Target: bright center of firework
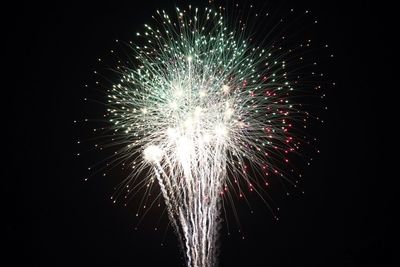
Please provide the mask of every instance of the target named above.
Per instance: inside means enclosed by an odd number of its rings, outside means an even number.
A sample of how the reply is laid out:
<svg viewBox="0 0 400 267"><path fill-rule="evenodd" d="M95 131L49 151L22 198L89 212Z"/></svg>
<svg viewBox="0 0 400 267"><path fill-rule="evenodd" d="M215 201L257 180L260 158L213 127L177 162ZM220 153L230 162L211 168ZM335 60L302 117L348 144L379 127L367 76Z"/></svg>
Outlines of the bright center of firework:
<svg viewBox="0 0 400 267"><path fill-rule="evenodd" d="M160 161L162 156L162 151L159 147L154 145L151 145L145 149L144 152L144 156L145 160L146 160L152 163L156 163Z"/></svg>

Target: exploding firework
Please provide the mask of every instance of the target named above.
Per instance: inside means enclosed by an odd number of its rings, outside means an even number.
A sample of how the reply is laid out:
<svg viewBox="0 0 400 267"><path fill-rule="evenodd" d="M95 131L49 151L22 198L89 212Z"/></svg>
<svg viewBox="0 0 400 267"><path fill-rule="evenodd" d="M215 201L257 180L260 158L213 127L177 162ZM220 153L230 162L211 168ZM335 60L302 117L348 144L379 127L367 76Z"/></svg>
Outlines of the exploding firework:
<svg viewBox="0 0 400 267"><path fill-rule="evenodd" d="M302 57L310 45L310 40L287 49L281 45L285 37L272 41L254 37L244 19L230 20L223 8L206 8L201 10L190 7L185 10L177 9L176 15L170 17L165 11L157 11L154 26L146 25L143 33L137 33L137 45L131 46L130 64L120 65L117 69L121 79L108 90L107 117L112 126L110 133L111 145L121 146L110 163L130 166L132 170L125 182L117 191L117 195L129 193L139 186L134 184L140 176L139 185L158 184L168 212L169 219L181 243L188 266L208 267L216 265L216 246L223 196L231 191L242 198L247 190L262 194L263 187L268 186L269 176L288 177L289 155L298 151L304 140L301 131L309 115L295 99L299 91L304 92L304 77L317 76L315 72L305 75L305 66L317 64ZM308 84L310 91L320 87ZM267 15L254 13L256 18Z"/></svg>

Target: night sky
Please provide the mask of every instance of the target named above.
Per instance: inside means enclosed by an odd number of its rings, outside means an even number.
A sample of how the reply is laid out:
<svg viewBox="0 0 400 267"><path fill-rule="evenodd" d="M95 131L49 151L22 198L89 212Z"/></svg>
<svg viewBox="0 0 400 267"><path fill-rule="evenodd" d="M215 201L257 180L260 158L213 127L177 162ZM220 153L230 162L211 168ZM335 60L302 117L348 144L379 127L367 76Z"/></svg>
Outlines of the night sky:
<svg viewBox="0 0 400 267"><path fill-rule="evenodd" d="M5 237L7 249L3 252L15 263L6 266L183 266L184 262L172 230L167 228L166 216L160 217L160 210L151 211L136 231L137 218L134 211L112 202L109 198L119 180L112 176L98 177L84 183L87 164L98 157L93 153L78 159L76 141L82 136L87 136L90 129L75 126L73 121L84 117L85 113L102 114L102 110L88 110L81 99L88 94L83 85L93 80L92 70L98 69L97 58L107 55L109 50L115 48L114 39L131 41L157 8L173 9L175 1L146 0L104 4L30 4L17 7L8 42L20 58L13 60L15 77L10 88L16 96L3 98L9 119L6 144L10 161L2 172L8 182L4 187L7 202ZM283 7L309 8L318 18L323 30L318 37L328 43L336 55L328 70L329 75L336 83L336 87L327 91L328 112L324 113L326 124L315 133L320 139L321 154L316 157L310 167L302 166L304 179L302 184L305 194L292 190L289 198L278 188L272 194L280 209L280 220L276 223L271 212L256 198L251 198L253 214L245 204L237 206L242 232L238 234L234 219L229 221L233 233L227 237L225 224L221 232L219 266L393 266L391 239L392 218L390 214L393 196L382 192L387 185L386 178L378 171L376 146L377 116L374 103L376 92L370 82L373 72L371 54L373 48L370 39L377 35L378 24L371 21L374 5L371 1L341 1L322 1L295 3L287 0ZM194 4L200 1L189 1Z"/></svg>

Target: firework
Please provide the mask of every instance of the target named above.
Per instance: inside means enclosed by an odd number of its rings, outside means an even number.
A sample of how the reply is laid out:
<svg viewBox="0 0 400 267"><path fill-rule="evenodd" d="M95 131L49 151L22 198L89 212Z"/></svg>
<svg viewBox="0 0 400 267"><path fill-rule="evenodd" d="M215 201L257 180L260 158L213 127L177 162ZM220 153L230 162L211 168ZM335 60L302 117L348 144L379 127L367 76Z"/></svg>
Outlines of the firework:
<svg viewBox="0 0 400 267"><path fill-rule="evenodd" d="M115 162L122 162L132 168L124 187L117 192L130 192L133 181L140 177L142 184L158 183L168 212L169 219L181 243L188 266L207 267L216 265L216 246L223 195L230 191L236 192L241 198L247 190L258 192L267 184L270 175L286 177L284 164L288 164L290 154L297 151L301 144L296 127L303 126L308 116L292 98L301 86L298 73L292 72L294 59L301 61L298 51L310 45L306 42L296 49L285 50L277 43L256 40L246 33L248 27L243 21L229 22L221 9L206 8L201 10L190 7L186 10L177 9L176 15L170 17L165 11L157 11L155 26L145 25L145 32L137 33L138 45L132 46L131 64L117 67L121 77L108 92L107 116L112 126L112 144L122 146L121 150L117 152ZM262 180L255 180L252 174L258 172Z"/></svg>

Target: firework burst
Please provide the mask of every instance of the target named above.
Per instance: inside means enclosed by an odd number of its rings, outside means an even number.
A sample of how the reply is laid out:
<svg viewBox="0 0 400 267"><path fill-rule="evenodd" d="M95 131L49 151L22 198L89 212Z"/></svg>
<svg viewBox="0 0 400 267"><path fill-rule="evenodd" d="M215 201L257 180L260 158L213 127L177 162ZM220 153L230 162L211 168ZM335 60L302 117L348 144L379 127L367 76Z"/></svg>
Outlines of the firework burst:
<svg viewBox="0 0 400 267"><path fill-rule="evenodd" d="M245 190L260 192L268 183L269 176L287 177L290 154L298 151L303 136L298 129L303 127L309 115L293 100L303 85L299 82L303 77L293 70L305 64L301 53L310 46L310 40L294 48L285 50L278 42L257 41L245 32L249 28L243 20L229 22L222 9L206 8L202 10L190 7L186 10L177 9L176 16L170 17L165 11L157 11L154 26L146 25L143 33L137 33L138 45L132 46L131 64L117 67L121 78L108 92L107 116L111 125L111 145L122 146L111 162L115 164L121 163L132 167L132 171L117 194L131 192L139 176L141 185L158 183L168 212L169 219L181 243L188 266L208 267L216 265L216 246L223 195L231 191L243 198ZM263 179L254 179L254 173Z"/></svg>

